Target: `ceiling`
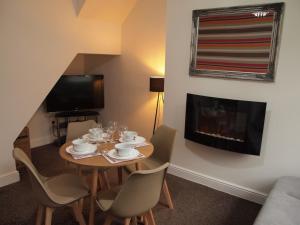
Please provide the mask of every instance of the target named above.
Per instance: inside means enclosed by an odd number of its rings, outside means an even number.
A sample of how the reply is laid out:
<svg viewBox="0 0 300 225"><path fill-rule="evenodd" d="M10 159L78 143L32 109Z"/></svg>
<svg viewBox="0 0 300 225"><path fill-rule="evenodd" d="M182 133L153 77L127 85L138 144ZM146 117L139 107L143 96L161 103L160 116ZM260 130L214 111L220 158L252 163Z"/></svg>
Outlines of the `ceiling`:
<svg viewBox="0 0 300 225"><path fill-rule="evenodd" d="M85 0L82 6L80 11L79 16L88 19L95 19L103 21L115 23L122 24L135 5L136 1L138 0Z"/></svg>

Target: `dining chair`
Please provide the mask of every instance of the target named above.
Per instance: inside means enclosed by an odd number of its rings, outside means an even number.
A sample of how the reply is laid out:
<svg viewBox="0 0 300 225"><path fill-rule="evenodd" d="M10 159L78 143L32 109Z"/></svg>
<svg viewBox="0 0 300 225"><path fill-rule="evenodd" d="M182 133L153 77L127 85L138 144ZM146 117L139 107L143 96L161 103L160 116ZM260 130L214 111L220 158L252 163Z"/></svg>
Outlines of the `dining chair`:
<svg viewBox="0 0 300 225"><path fill-rule="evenodd" d="M66 142L72 141L73 140L77 138L81 138L84 134L88 133L88 130L97 126L97 123L93 120L87 120L85 121L73 122L69 122L67 127Z"/></svg>
<svg viewBox="0 0 300 225"><path fill-rule="evenodd" d="M162 125L158 128L157 128L154 134L150 140L154 147L154 152L152 156L148 158L143 160L140 164L140 169L152 169L157 167L167 162L170 162L174 142L176 133L176 130L165 125ZM172 199L166 180L164 180L163 187L163 193L166 199L168 207L171 209L174 209L174 205ZM137 167L133 165L129 166L126 166L126 170L131 173L137 169Z"/></svg>
<svg viewBox="0 0 300 225"><path fill-rule="evenodd" d="M57 208L64 206L71 206L74 212L75 218L80 225L86 225L85 221L81 211L78 206L79 200L89 195L89 190L88 186L82 178L76 175L72 174L62 174L57 176L51 177L45 177L40 174L30 160L23 150L16 148L13 151L13 157L24 164L30 176L30 180L33 192L39 203L36 220L36 225L41 225L42 222L43 212L45 209L45 225L51 225L53 211Z"/></svg>
<svg viewBox="0 0 300 225"><path fill-rule="evenodd" d="M88 133L89 129L93 128L97 126L97 123L93 120L88 120L86 121L72 122L68 123L66 139L66 142L69 142L77 138L81 138L84 134ZM99 170L99 183L102 184L101 181L101 179L105 181L104 182L106 186L109 190L110 187L110 184L106 170ZM90 168L80 167L78 165L78 174L80 175L83 173L88 173L90 170Z"/></svg>
<svg viewBox="0 0 300 225"><path fill-rule="evenodd" d="M136 219L136 217L141 216L146 219L146 224L155 225L155 221L153 216L152 209L159 201L161 191L165 177L166 171L170 163L166 163L152 170L140 170L136 171L129 175L128 179L126 181L120 188L102 192L99 193L96 201L101 210L107 213L107 216L104 225L110 225L115 218L119 218L124 220L124 225L129 225L132 219Z"/></svg>

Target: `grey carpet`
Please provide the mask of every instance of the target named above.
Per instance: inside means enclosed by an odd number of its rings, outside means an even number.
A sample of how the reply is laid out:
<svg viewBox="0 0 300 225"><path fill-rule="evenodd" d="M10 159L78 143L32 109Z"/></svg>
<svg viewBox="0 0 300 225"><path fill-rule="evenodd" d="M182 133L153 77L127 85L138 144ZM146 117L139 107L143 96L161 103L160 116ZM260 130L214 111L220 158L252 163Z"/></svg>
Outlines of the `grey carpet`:
<svg viewBox="0 0 300 225"><path fill-rule="evenodd" d="M252 225L257 214L261 206L257 204L217 191L201 185L193 183L168 174L167 179L174 201L175 209L171 210L160 204L154 209L154 213L157 225ZM33 225L35 218L35 212L37 205L32 192L27 174L25 170L21 170L21 181L17 183L1 188L0 189L0 225ZM65 164L58 154L58 148L53 145L47 145L33 150L33 161L42 175L51 176L61 173L66 170ZM76 225L71 209L67 207L63 207L54 211L53 225ZM96 213L96 225L102 225L104 220L105 215L98 210ZM113 185L116 182L116 171L110 171L109 175ZM88 203L87 201L84 213L86 220L88 213ZM113 225L121 224L117 220ZM151 186L148 190L151 191Z"/></svg>

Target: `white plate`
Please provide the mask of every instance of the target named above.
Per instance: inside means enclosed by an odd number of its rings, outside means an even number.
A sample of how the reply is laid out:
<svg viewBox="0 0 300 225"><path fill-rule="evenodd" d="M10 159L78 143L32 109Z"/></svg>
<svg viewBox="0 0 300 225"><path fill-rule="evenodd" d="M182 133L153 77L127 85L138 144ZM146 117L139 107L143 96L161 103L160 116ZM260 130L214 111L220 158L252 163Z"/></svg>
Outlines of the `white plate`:
<svg viewBox="0 0 300 225"><path fill-rule="evenodd" d="M124 138L120 138L119 141L123 143L127 143L135 145L137 145L145 142L146 140L144 137L138 136L134 139L136 140L130 141L126 141L122 139Z"/></svg>
<svg viewBox="0 0 300 225"><path fill-rule="evenodd" d="M89 150L85 151L77 152L79 151L74 151L72 144L70 147L69 145L66 149L66 152L72 155L78 156L85 155L93 153L97 150L97 146L95 145L91 145L91 148Z"/></svg>
<svg viewBox="0 0 300 225"><path fill-rule="evenodd" d="M110 151L106 153L109 157L116 159L123 160L128 160L136 158L140 153L138 150L134 149L132 149L131 154L127 156L120 156L118 155L116 150L114 149L110 150Z"/></svg>
<svg viewBox="0 0 300 225"><path fill-rule="evenodd" d="M104 139L102 137L96 138L90 136L92 135L88 134L86 134L82 136L83 139L93 142L104 142Z"/></svg>

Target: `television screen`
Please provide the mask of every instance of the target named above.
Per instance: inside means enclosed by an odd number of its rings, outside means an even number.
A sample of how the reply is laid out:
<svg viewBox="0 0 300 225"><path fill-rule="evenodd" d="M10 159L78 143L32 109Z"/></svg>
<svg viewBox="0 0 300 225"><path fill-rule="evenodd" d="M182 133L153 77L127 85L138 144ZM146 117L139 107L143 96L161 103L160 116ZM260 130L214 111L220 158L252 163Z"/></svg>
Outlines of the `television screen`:
<svg viewBox="0 0 300 225"><path fill-rule="evenodd" d="M68 111L73 111L89 109L98 109L104 107L104 79L103 75L62 75L48 95L46 99L47 112Z"/></svg>

